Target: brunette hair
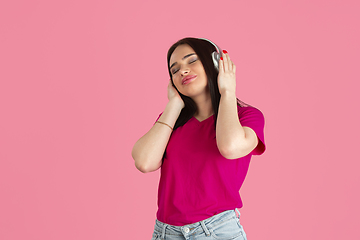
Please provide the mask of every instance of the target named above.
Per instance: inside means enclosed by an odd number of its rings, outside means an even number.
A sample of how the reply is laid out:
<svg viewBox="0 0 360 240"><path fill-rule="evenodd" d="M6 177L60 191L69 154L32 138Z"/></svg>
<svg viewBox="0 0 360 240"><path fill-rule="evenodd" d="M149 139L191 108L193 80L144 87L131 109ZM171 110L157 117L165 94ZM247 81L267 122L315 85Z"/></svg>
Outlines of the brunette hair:
<svg viewBox="0 0 360 240"><path fill-rule="evenodd" d="M180 45L186 44L190 46L195 52L199 58L204 68L207 78L208 82L208 86L210 93L215 122L215 130L216 126L219 104L221 95L219 91L217 79L218 77L218 72L215 67L211 56L212 52L216 51L215 46L208 41L202 39L192 38L189 37L181 39L172 45L169 49L167 55L167 59L168 69L171 80L174 87L178 92L184 102L185 106L182 110L177 120L173 129L175 130L177 128L184 125L197 111L197 105L191 98L180 93L173 83L172 75L170 69L170 58L175 49ZM237 105L241 107L250 106L250 105L243 102L237 98Z"/></svg>

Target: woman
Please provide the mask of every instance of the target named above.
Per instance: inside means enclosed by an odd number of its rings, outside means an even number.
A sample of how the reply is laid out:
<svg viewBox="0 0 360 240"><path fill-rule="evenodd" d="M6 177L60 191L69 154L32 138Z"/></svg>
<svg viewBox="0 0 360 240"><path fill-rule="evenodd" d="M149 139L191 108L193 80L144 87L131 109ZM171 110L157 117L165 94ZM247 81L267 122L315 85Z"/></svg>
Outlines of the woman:
<svg viewBox="0 0 360 240"><path fill-rule="evenodd" d="M245 178L252 155L261 155L265 150L264 133L264 115L257 109L241 102L235 95L236 86L235 67L226 50L222 51L208 39L184 38L175 43L168 51L167 60L170 79L168 86L168 102L164 110L159 116L150 130L134 144L132 154L137 168L144 173L154 171L161 167L161 175L158 191L158 208L154 231L152 239L194 239L198 240L207 239L231 239L235 240L246 239L246 235L240 223L240 213L237 208L241 208L243 204L239 194L239 190Z"/></svg>

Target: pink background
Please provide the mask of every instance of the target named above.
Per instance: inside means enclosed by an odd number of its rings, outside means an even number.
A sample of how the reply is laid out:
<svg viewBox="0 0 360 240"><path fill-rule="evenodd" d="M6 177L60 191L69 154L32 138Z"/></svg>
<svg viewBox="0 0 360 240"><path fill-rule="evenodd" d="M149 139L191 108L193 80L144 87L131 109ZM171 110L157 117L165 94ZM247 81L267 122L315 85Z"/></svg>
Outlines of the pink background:
<svg viewBox="0 0 360 240"><path fill-rule="evenodd" d="M209 38L228 51L237 68L237 97L260 109L266 117L265 134L267 149L264 155L253 157L247 177L241 190L244 206L241 210L241 222L250 240L351 239L358 239L360 209L359 178L360 158L359 154L360 114L359 82L360 50L359 1L286 1L282 0L266 1L186 1L53 1L0 1L0 240L125 239L150 239L156 218L159 171L143 174L135 168L131 153L134 143L149 130L167 102L168 75L166 65L166 53L171 44L181 38L189 36Z"/></svg>

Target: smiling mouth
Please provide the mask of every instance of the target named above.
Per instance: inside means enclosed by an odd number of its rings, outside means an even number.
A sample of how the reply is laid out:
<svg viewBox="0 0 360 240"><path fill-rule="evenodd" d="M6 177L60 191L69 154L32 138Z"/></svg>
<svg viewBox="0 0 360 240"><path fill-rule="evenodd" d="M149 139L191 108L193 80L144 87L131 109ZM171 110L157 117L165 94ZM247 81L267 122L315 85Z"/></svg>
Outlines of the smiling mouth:
<svg viewBox="0 0 360 240"><path fill-rule="evenodd" d="M184 85L189 83L194 80L197 76L195 75L193 76L192 76L188 78L187 78L181 83Z"/></svg>

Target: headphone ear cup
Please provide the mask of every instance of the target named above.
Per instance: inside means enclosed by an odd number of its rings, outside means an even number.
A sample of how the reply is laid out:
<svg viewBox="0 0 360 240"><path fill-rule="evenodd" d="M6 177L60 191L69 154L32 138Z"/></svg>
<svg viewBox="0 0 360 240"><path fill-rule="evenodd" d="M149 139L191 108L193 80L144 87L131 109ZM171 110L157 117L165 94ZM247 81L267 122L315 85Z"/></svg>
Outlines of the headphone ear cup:
<svg viewBox="0 0 360 240"><path fill-rule="evenodd" d="M211 44L218 50L211 53L215 69L218 71L219 71L219 63L221 55L221 51L222 52L220 48L215 44L211 41L207 39L203 38L197 38L199 39L207 41L211 43Z"/></svg>
<svg viewBox="0 0 360 240"><path fill-rule="evenodd" d="M212 55L213 62L215 67L218 72L219 70L219 64L220 58L220 54L216 52L213 52Z"/></svg>

